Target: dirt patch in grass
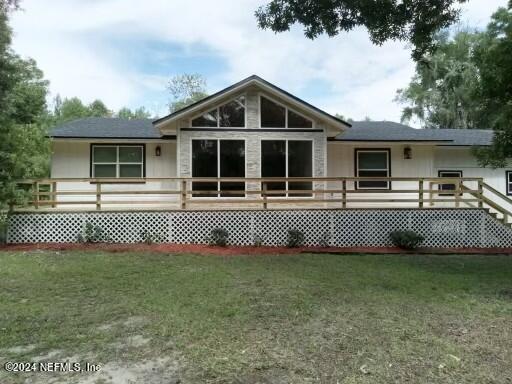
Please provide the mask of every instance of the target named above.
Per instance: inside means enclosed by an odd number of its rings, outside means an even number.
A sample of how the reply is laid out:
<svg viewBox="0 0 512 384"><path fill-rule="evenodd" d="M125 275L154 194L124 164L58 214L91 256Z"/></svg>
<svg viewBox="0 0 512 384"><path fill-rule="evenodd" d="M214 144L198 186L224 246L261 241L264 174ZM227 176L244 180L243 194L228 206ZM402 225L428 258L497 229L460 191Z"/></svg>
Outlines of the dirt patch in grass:
<svg viewBox="0 0 512 384"><path fill-rule="evenodd" d="M423 248L413 251L406 251L396 247L331 247L327 248L315 247L299 247L295 248L263 246L259 247L251 246L228 246L224 247L196 244L154 244L150 245L144 244L121 244L101 243L89 244L67 243L37 243L35 244L17 244L0 246L0 251L31 251L35 250L64 251L89 251L93 252L102 251L113 253L132 252L170 253L181 254L220 255L228 256L245 255L272 255L310 253L333 254L499 254L512 255L512 248Z"/></svg>

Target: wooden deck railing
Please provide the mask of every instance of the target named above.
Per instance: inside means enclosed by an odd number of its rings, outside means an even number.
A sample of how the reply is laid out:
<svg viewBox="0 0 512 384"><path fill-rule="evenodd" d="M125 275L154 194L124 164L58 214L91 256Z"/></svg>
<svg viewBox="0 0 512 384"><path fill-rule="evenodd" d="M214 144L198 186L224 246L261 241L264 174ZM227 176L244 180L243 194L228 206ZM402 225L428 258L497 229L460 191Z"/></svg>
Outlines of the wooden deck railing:
<svg viewBox="0 0 512 384"><path fill-rule="evenodd" d="M487 206L496 209L494 199L484 196L484 190L500 194L483 182L482 178L423 178L401 177L360 178L352 177L319 177L317 178L147 178L139 179L59 178L20 181L20 186L28 191L30 198L25 205L12 207L14 210L39 209L50 209L57 210L70 208L99 210L113 208L129 210L144 207L153 209L209 209L250 208L254 209L283 208L289 209L319 207L333 208L398 207L402 206L423 208L444 206L449 207L482 207ZM365 182L377 182L388 185L387 189L357 188ZM442 185L450 185L452 189L443 189ZM503 215L512 215L511 213L502 211Z"/></svg>

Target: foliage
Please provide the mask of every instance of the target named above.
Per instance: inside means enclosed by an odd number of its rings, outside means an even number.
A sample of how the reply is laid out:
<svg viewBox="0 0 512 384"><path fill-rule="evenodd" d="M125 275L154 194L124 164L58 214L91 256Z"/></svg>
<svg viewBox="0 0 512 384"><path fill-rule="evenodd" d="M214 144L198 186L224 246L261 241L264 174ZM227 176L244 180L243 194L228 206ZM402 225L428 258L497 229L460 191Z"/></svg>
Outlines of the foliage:
<svg viewBox="0 0 512 384"><path fill-rule="evenodd" d="M261 247L263 244L263 239L260 235L256 234L254 234L253 241L253 245L256 247Z"/></svg>
<svg viewBox="0 0 512 384"><path fill-rule="evenodd" d="M132 120L130 119L147 119L151 117L151 116L150 112L145 109L145 107L141 107L133 110L133 112L130 108L124 107L119 110L117 114L118 119L119 118Z"/></svg>
<svg viewBox="0 0 512 384"><path fill-rule="evenodd" d="M77 234L77 241L80 243L88 243L109 242L110 238L103 228L95 225L90 222L87 222L84 227L81 233Z"/></svg>
<svg viewBox="0 0 512 384"><path fill-rule="evenodd" d="M6 212L0 212L0 244L4 244L6 242L7 238L8 220L8 216Z"/></svg>
<svg viewBox="0 0 512 384"><path fill-rule="evenodd" d="M304 235L301 231L294 229L289 229L287 232L287 247L292 248L294 248L302 246L304 242Z"/></svg>
<svg viewBox="0 0 512 384"><path fill-rule="evenodd" d="M8 25L8 13L17 6L17 2L3 0L0 4L0 165L0 209L5 209L12 202L21 202L25 195L16 188L16 181L20 179L44 176L47 171L49 147L45 137L47 128L44 122L46 115L46 97L48 90L48 83L32 59L23 60L11 50L11 31Z"/></svg>
<svg viewBox="0 0 512 384"><path fill-rule="evenodd" d="M475 96L477 89L478 68L473 61L471 55L475 48L480 42L479 34L465 31L460 31L451 40L448 31L438 35L436 41L438 48L434 54L426 56L422 61L416 64L416 73L407 88L398 90L396 101L407 105L404 109L402 115L402 121L407 122L416 117L425 128L477 128L482 126L480 102Z"/></svg>
<svg viewBox="0 0 512 384"><path fill-rule="evenodd" d="M227 245L227 242L229 235L228 231L222 228L216 228L211 231L211 232L208 240L210 245L222 246L223 247Z"/></svg>
<svg viewBox="0 0 512 384"><path fill-rule="evenodd" d="M161 243L163 240L161 235L150 231L146 229L142 231L141 230L140 235L143 243L150 245L154 243Z"/></svg>
<svg viewBox="0 0 512 384"><path fill-rule="evenodd" d="M327 232L324 232L320 241L320 246L326 248L330 246L331 237L332 237L330 232L329 231L325 231Z"/></svg>
<svg viewBox="0 0 512 384"><path fill-rule="evenodd" d="M385 0L371 1L338 0L324 1L310 1L306 3L294 0L273 0L265 6L260 7L256 12L256 17L260 28L269 29L275 32L281 32L288 31L294 23L302 23L306 38L313 39L324 33L331 37L354 29L358 27L365 27L369 33L371 41L375 44L380 45L389 40L400 40L410 42L413 46L413 58L418 61L425 53L433 51L435 47L434 36L436 32L451 25L458 19L459 11L455 6L467 0L424 0L394 1Z"/></svg>
<svg viewBox="0 0 512 384"><path fill-rule="evenodd" d="M208 96L206 89L206 81L204 77L199 74L183 74L172 77L168 84L168 88L173 98L169 105L170 112L174 112L183 108Z"/></svg>
<svg viewBox="0 0 512 384"><path fill-rule="evenodd" d="M424 241L424 237L420 235L413 231L407 230L400 230L398 231L394 231L390 233L390 237L394 245L402 249L411 250L415 249Z"/></svg>
<svg viewBox="0 0 512 384"><path fill-rule="evenodd" d="M512 158L512 48L512 0L507 9L501 8L493 15L492 20L487 29L482 36L482 44L475 49L474 58L479 70L480 77L478 97L483 103L482 114L490 117L489 126L496 131L494 145L488 149L481 149L477 154L482 165L496 167L505 167L507 163L506 158Z"/></svg>
<svg viewBox="0 0 512 384"><path fill-rule="evenodd" d="M403 120L417 118L426 128L478 128L495 130L494 144L488 148L480 148L475 150L481 166L503 167L507 166L507 158L512 158L512 91L512 81L512 1L507 8L499 8L492 17L492 21L484 31L461 31L451 37L446 33L439 35L437 39L438 49L435 53L427 56L422 62L417 64L416 73L412 81L406 89L399 90L397 100L408 105L404 110Z"/></svg>

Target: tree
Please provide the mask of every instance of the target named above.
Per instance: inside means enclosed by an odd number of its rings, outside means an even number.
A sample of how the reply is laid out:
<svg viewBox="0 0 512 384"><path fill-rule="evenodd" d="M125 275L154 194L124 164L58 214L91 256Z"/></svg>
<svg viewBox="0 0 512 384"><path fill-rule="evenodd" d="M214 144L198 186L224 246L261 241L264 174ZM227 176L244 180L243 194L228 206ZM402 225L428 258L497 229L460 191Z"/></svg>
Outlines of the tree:
<svg viewBox="0 0 512 384"><path fill-rule="evenodd" d="M26 178L43 176L47 170L48 149L45 126L41 122L46 114L46 97L48 90L48 83L43 79L43 75L33 60L23 60L11 50L11 31L8 24L8 16L11 11L17 8L18 2L12 1L0 0L0 210L6 209L9 203L21 199L23 195L17 187L17 180Z"/></svg>
<svg viewBox="0 0 512 384"><path fill-rule="evenodd" d="M389 40L398 40L410 42L413 46L413 58L418 62L425 53L432 52L436 46L433 40L436 32L449 26L457 21L460 11L455 6L468 0L374 0L370 1L338 0L317 1L313 0L304 1L290 0L273 0L266 5L259 8L256 12L256 17L260 28L280 32L288 31L293 24L298 23L303 25L306 38L313 39L324 33L331 37L345 31L350 31L357 27L365 27L368 31L371 41L375 44L380 45Z"/></svg>
<svg viewBox="0 0 512 384"><path fill-rule="evenodd" d="M151 117L151 116L150 112L145 109L145 107L140 107L132 111L132 110L126 107L124 107L118 111L117 116L118 118L127 119L147 119Z"/></svg>
<svg viewBox="0 0 512 384"><path fill-rule="evenodd" d="M168 88L173 98L169 105L169 109L171 113L183 108L208 96L206 92L206 80L199 74L183 74L174 76L170 81L168 85Z"/></svg>
<svg viewBox="0 0 512 384"><path fill-rule="evenodd" d="M480 34L475 32L460 31L451 39L448 32L443 32L436 37L437 50L432 54L426 55L422 61L416 64L416 73L408 87L397 91L396 101L406 105L402 114L402 121L407 122L416 117L425 128L478 128L483 123L482 119L480 101L475 96L478 86L479 69L473 61L472 54L475 49L480 43Z"/></svg>
<svg viewBox="0 0 512 384"><path fill-rule="evenodd" d="M403 112L403 119L418 118L427 128L475 128L496 130L493 146L475 150L481 166L504 167L512 155L512 0L507 8L500 8L492 17L492 21L483 32L459 32L452 38L445 34L439 37L437 52L427 55L422 63L418 63L415 76L407 88L398 91L397 100L408 105Z"/></svg>
<svg viewBox="0 0 512 384"><path fill-rule="evenodd" d="M112 113L101 100L97 99L96 98L88 107L90 116L95 117L109 117L113 114Z"/></svg>
<svg viewBox="0 0 512 384"><path fill-rule="evenodd" d="M482 36L482 44L474 50L474 60L479 70L480 79L478 91L476 95L482 102L482 114L489 117L489 126L496 131L493 146L489 148L482 148L476 152L482 166L505 167L508 159L512 158L512 1L510 1L507 9L501 8L493 15L492 20L487 29Z"/></svg>
<svg viewBox="0 0 512 384"><path fill-rule="evenodd" d="M63 100L58 113L59 118L57 123L64 122L80 118L89 117L91 113L88 107L82 103L80 99L76 97L66 98Z"/></svg>

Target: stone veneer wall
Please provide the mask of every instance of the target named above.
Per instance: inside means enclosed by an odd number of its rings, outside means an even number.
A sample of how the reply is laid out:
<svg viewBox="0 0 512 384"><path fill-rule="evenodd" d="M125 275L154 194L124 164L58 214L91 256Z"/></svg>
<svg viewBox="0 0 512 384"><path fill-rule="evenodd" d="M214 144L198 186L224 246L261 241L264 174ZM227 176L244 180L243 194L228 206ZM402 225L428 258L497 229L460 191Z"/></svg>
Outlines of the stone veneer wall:
<svg viewBox="0 0 512 384"><path fill-rule="evenodd" d="M191 177L191 139L237 139L246 141L246 177L261 177L261 139L267 139L312 140L313 144L313 177L321 177L325 176L326 164L326 135L322 126L317 125L315 130L308 132L290 132L282 131L271 132L267 131L259 132L250 131L246 132L242 131L221 131L217 130L213 131L206 129L202 131L188 131L180 130L178 137L179 143L179 171L181 177ZM246 93L246 120L248 129L259 129L259 91L255 89L249 89ZM247 189L259 189L258 183L248 183ZM321 188L323 184L317 184L315 188ZM182 126L186 127L187 122L182 122ZM319 133L317 129L323 129Z"/></svg>

